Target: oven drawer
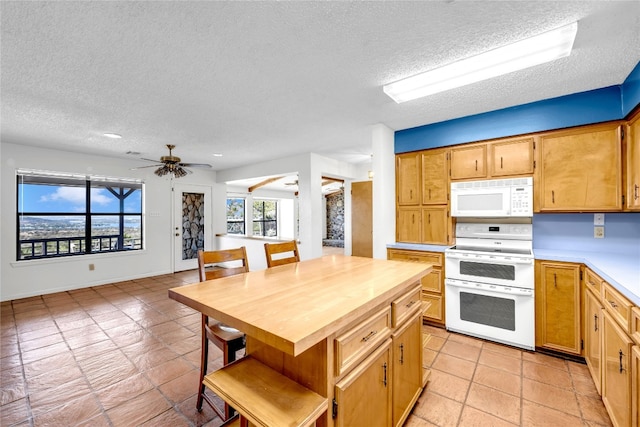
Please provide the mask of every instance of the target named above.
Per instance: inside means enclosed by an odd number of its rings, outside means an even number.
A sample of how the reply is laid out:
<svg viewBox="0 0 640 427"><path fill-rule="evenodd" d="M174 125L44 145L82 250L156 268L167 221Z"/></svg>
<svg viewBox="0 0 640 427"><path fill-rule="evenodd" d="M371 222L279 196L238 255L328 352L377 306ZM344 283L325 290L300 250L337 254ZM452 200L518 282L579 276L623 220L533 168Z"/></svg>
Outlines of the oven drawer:
<svg viewBox="0 0 640 427"><path fill-rule="evenodd" d="M604 282L603 293L602 291L603 303L606 310L612 314L612 316L620 326L624 329L625 333L630 334L631 310L634 305L612 287L609 283Z"/></svg>
<svg viewBox="0 0 640 427"><path fill-rule="evenodd" d="M421 286L416 286L415 288L393 301L391 305L392 313L392 327L395 328L402 324L408 317L421 307Z"/></svg>
<svg viewBox="0 0 640 427"><path fill-rule="evenodd" d="M335 351L336 375L340 376L354 366L377 346L391 335L391 318L389 306L386 307L348 331L335 339L334 347Z"/></svg>

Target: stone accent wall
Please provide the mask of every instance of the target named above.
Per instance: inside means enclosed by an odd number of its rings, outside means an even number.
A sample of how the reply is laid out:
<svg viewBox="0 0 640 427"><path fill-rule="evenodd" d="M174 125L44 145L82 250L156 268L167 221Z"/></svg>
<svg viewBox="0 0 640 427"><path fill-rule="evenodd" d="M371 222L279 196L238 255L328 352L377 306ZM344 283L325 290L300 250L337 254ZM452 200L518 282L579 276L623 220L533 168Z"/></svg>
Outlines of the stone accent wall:
<svg viewBox="0 0 640 427"><path fill-rule="evenodd" d="M197 258L197 251L204 248L204 194L196 193L182 193L182 229L183 251L182 260Z"/></svg>
<svg viewBox="0 0 640 427"><path fill-rule="evenodd" d="M326 199L326 209L327 237L323 244L326 246L331 246L344 247L344 190L324 196Z"/></svg>

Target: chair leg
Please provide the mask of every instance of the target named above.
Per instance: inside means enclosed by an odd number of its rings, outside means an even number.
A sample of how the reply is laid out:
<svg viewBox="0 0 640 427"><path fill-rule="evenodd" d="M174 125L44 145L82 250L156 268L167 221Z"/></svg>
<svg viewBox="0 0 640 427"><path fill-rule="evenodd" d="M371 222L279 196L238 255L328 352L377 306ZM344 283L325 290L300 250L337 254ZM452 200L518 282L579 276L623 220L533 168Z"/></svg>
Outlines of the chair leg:
<svg viewBox="0 0 640 427"><path fill-rule="evenodd" d="M201 341L201 357L200 370L199 389L196 406L197 411L200 412L202 409L203 400L204 396L205 388L203 381L207 371L208 359L208 349L209 345L205 330L205 325L208 320L207 316L202 315L202 320L201 331L202 336Z"/></svg>

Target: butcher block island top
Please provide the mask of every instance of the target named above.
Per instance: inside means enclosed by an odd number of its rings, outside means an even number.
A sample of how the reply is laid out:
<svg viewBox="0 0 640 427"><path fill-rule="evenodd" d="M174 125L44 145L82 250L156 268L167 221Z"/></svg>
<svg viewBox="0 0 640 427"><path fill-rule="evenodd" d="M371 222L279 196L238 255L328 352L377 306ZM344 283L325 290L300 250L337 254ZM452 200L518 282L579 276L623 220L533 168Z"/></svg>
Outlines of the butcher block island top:
<svg viewBox="0 0 640 427"><path fill-rule="evenodd" d="M431 269L428 264L422 264L338 255L332 255L319 258L170 289L168 294L171 298L240 330L251 337L292 356L298 355L378 306L394 298L397 294L429 273Z"/></svg>

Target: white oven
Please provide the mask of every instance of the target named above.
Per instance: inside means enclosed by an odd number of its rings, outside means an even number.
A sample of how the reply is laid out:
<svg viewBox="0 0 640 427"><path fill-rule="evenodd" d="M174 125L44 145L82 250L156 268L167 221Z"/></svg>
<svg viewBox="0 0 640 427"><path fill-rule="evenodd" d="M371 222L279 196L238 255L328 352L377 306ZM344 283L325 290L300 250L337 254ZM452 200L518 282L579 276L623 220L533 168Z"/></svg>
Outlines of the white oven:
<svg viewBox="0 0 640 427"><path fill-rule="evenodd" d="M535 348L534 258L531 247L531 224L458 223L456 227L457 245L445 251L445 286L446 326L448 330L466 334L531 350Z"/></svg>
<svg viewBox="0 0 640 427"><path fill-rule="evenodd" d="M451 214L455 217L533 217L533 179L529 177L507 179L451 182Z"/></svg>

